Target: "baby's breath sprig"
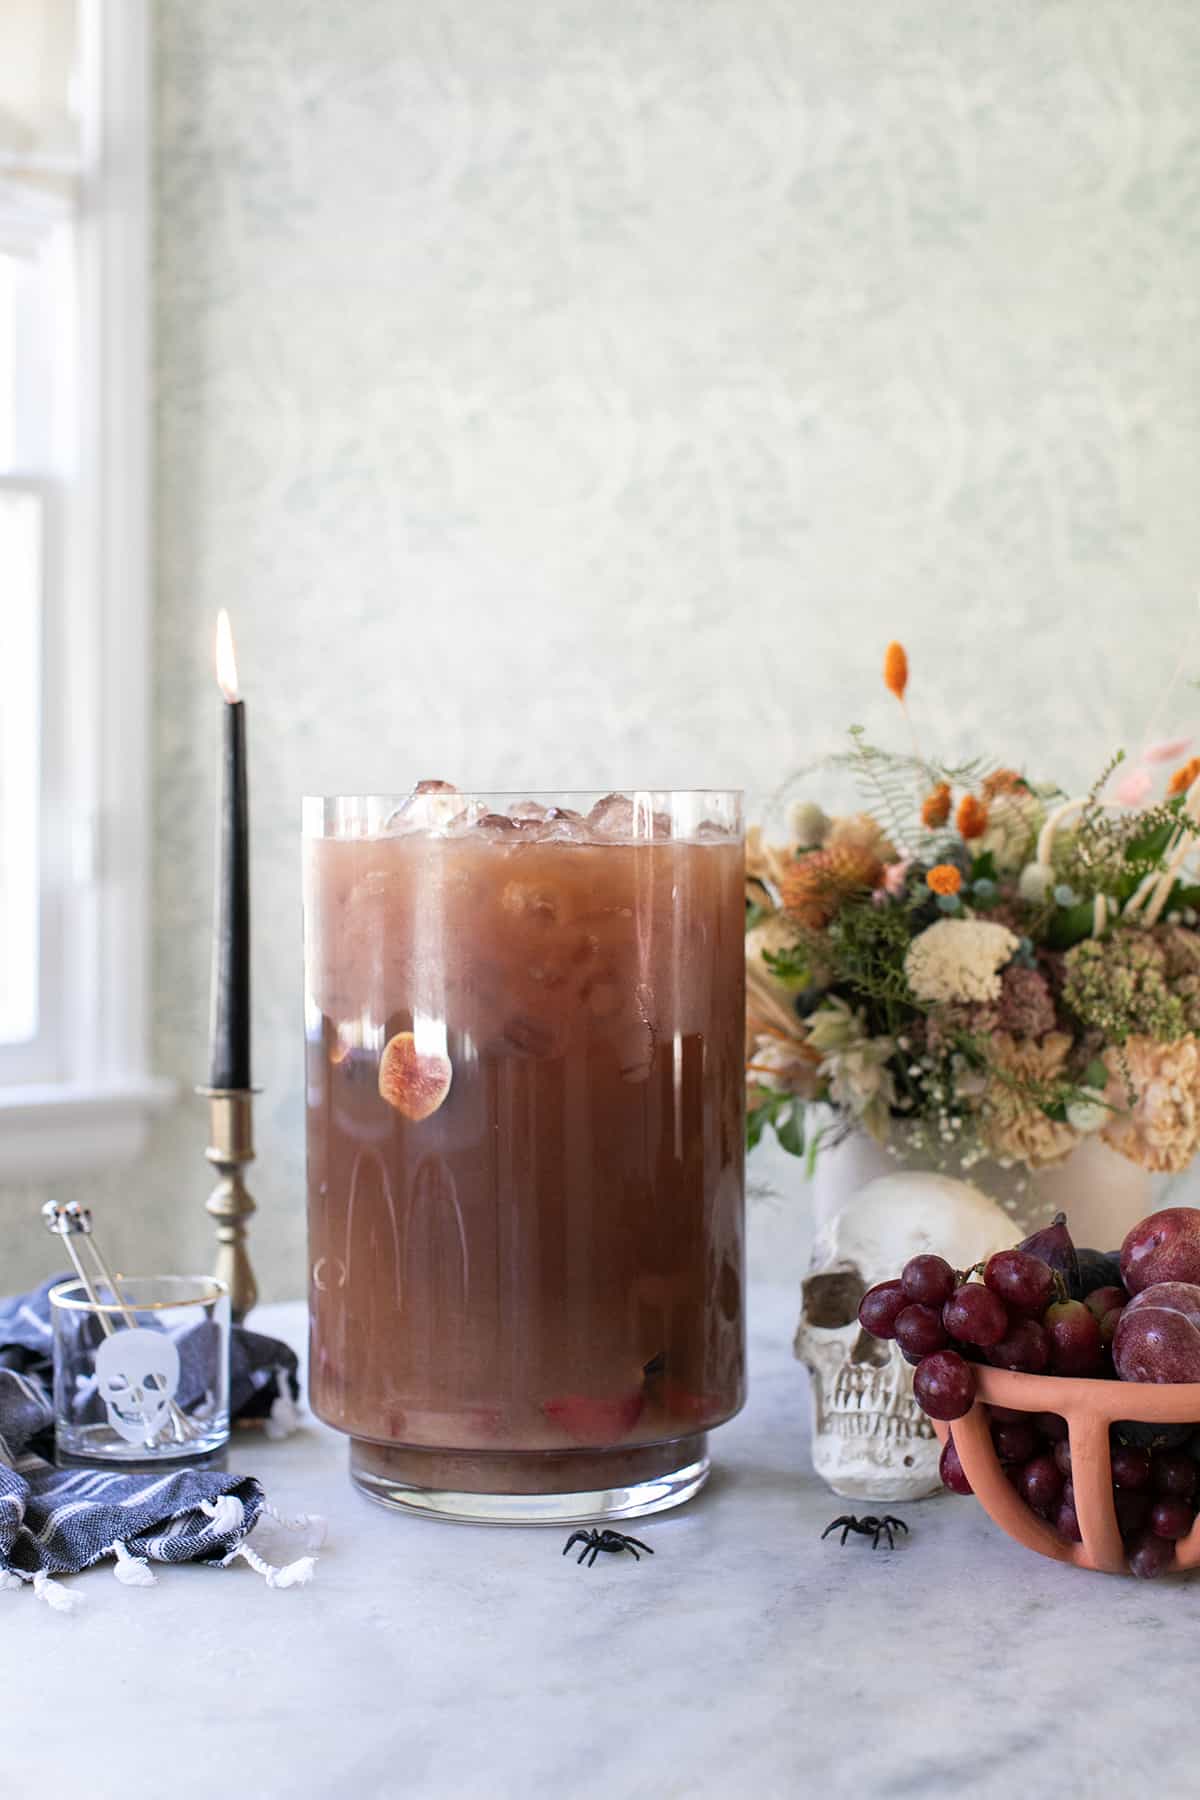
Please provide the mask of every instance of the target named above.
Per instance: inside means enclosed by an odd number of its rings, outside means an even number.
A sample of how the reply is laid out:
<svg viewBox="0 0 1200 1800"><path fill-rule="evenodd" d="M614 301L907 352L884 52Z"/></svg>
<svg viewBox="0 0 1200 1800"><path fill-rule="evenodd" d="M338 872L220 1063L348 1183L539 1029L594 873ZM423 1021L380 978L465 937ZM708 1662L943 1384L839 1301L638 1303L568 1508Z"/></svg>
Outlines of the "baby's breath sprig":
<svg viewBox="0 0 1200 1800"><path fill-rule="evenodd" d="M989 1040L986 1034L961 1030L952 1034L953 1048L969 1063L990 1080L1004 1087L1028 1105L1044 1112L1052 1119L1066 1119L1066 1108L1078 1104L1099 1105L1114 1113L1120 1110L1102 1097L1098 1080L1095 1084L1069 1077L1046 1080L1012 1069L989 1055Z"/></svg>

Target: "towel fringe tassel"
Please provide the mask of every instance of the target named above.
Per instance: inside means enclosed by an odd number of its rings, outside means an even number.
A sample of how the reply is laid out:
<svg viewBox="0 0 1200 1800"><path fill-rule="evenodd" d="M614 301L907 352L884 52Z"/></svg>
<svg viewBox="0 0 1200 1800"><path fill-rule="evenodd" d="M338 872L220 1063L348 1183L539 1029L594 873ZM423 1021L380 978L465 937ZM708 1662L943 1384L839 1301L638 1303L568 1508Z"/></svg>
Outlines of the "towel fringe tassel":
<svg viewBox="0 0 1200 1800"><path fill-rule="evenodd" d="M316 1565L316 1558L310 1555L302 1557L282 1567L269 1564L248 1544L244 1542L231 1554L230 1561L239 1557L245 1560L252 1569L263 1578L269 1588L280 1589L306 1585L311 1579Z"/></svg>
<svg viewBox="0 0 1200 1800"><path fill-rule="evenodd" d="M112 1573L122 1584L133 1587L151 1587L157 1584L157 1577L152 1571L147 1559L133 1556L124 1543L115 1540L105 1554L111 1554L117 1559Z"/></svg>
<svg viewBox="0 0 1200 1800"><path fill-rule="evenodd" d="M223 1536L241 1532L245 1526L244 1508L241 1501L234 1495L227 1494L218 1497L217 1501L201 1501L198 1508L210 1521L214 1533Z"/></svg>
<svg viewBox="0 0 1200 1800"><path fill-rule="evenodd" d="M39 1571L32 1577L32 1584L35 1597L55 1610L65 1614L73 1612L79 1604L80 1597L64 1588L60 1583L54 1581L46 1571Z"/></svg>

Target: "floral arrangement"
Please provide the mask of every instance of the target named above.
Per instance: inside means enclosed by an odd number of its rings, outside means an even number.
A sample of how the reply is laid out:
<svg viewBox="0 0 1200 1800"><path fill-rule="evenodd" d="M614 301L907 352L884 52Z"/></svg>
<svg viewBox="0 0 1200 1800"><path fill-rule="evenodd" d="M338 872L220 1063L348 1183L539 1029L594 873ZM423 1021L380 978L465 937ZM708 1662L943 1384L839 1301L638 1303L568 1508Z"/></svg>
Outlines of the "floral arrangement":
<svg viewBox="0 0 1200 1800"><path fill-rule="evenodd" d="M1188 739L1149 745L1132 771L1116 755L1087 794L1073 799L1054 783L980 761L951 767L923 757L914 733L911 753L878 749L855 727L847 754L828 760L855 775L865 810L832 819L811 801L793 806L785 847L750 832L747 868L749 1142L771 1127L786 1150L813 1157L827 1135L863 1128L879 1140L968 1167L984 1157L1034 1170L1060 1161L1091 1133L1147 1171L1181 1171L1200 1148L1200 888L1187 866L1200 828L1200 756L1167 771L1188 750ZM883 680L907 716L908 658L895 642L886 652Z"/></svg>

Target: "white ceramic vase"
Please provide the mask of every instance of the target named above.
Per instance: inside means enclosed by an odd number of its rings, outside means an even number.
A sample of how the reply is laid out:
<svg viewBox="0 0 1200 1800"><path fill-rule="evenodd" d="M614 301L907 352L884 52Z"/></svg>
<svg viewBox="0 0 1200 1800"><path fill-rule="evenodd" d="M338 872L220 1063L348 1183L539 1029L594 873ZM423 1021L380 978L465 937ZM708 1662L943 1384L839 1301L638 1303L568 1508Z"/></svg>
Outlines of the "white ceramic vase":
<svg viewBox="0 0 1200 1800"><path fill-rule="evenodd" d="M951 1156L940 1171L964 1180L995 1199L1014 1219L1014 1241L1049 1222L1058 1210L1065 1212L1075 1244L1104 1251L1118 1249L1130 1226L1166 1201L1163 1192L1169 1178L1151 1176L1095 1138L1084 1139L1062 1164L1033 1173L984 1160L965 1169ZM864 1133L856 1132L820 1150L809 1187L814 1230L818 1231L844 1209L849 1197L877 1176L927 1167L929 1159L898 1144L885 1149Z"/></svg>

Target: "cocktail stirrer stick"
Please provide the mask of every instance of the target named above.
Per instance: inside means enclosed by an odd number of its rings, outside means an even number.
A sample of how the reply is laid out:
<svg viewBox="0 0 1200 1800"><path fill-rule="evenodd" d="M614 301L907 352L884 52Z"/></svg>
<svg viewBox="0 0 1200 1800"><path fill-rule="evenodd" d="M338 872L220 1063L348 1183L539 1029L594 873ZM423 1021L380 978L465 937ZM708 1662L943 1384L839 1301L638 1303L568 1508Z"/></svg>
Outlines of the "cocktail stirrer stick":
<svg viewBox="0 0 1200 1800"><path fill-rule="evenodd" d="M127 1327L137 1328L137 1319L128 1306L106 1259L101 1253L93 1236L90 1210L74 1202L63 1204L50 1200L42 1207L42 1215L48 1231L62 1239L73 1266L105 1335L112 1336L117 1331L75 1244L76 1237L83 1237L100 1280L107 1288ZM184 1443L191 1435L191 1423L172 1400L168 1407L174 1438Z"/></svg>
<svg viewBox="0 0 1200 1800"><path fill-rule="evenodd" d="M68 1202L63 1208L74 1234L82 1237L86 1240L89 1253L102 1282L106 1285L127 1326L132 1328L136 1327L136 1318L125 1302L116 1278L113 1274L93 1235L91 1211L75 1202Z"/></svg>
<svg viewBox="0 0 1200 1800"><path fill-rule="evenodd" d="M78 1229L71 1216L69 1208L49 1199L43 1206L42 1215L48 1231L61 1238L90 1304L95 1310L101 1328L105 1335L111 1336L115 1330L74 1242ZM113 1288L113 1298L118 1298Z"/></svg>

